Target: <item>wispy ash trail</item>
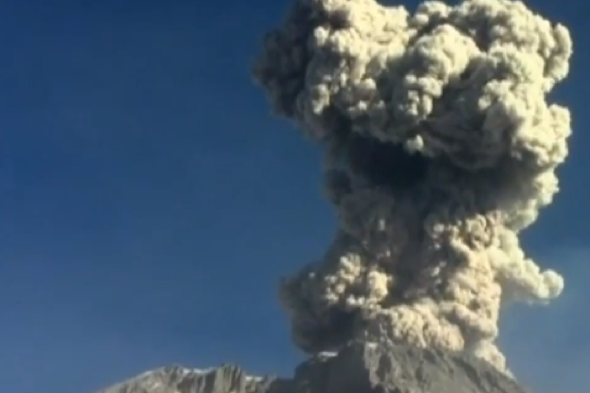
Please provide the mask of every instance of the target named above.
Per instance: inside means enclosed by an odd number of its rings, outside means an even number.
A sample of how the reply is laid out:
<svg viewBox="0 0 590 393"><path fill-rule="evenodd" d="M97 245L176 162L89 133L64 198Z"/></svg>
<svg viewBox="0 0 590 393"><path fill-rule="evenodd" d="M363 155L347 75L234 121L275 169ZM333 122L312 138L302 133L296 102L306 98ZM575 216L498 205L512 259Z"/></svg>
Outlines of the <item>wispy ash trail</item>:
<svg viewBox="0 0 590 393"><path fill-rule="evenodd" d="M326 149L325 189L338 214L340 226L333 243L323 258L281 282L281 301L291 317L294 340L299 347L310 353L334 349L353 339L386 340L472 353L508 373L504 357L496 345L500 307L508 302L545 303L561 294L563 278L552 270L543 271L522 251L517 234L536 220L539 210L550 203L559 188L555 170L566 159L571 116L566 108L546 102L547 94L567 75L573 46L567 27L549 22L527 8L522 2L506 0L467 0L453 7L437 1L423 2L413 14L400 6L383 6L372 0L296 0L282 26L268 33L252 74L264 89L275 112L295 122L309 138Z"/></svg>

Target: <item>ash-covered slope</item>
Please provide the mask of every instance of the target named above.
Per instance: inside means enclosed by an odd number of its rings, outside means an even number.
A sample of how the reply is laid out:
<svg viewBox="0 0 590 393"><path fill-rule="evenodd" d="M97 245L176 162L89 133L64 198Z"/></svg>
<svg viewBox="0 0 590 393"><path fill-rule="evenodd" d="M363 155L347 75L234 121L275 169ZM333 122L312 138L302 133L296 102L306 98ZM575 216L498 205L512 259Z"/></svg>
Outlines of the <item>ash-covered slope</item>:
<svg viewBox="0 0 590 393"><path fill-rule="evenodd" d="M198 369L189 369L179 365L175 365L150 371L101 391L98 393L174 393L235 392L246 393L267 392L270 384L276 379L272 378L262 378L247 375L240 367L234 365L226 364L219 367L204 370Z"/></svg>
<svg viewBox="0 0 590 393"><path fill-rule="evenodd" d="M513 380L484 362L473 357L454 355L436 350L396 345L352 343L338 353L317 355L298 366L292 379L283 379L271 376L259 377L250 376L238 366L226 365L206 370L192 370L177 366L157 369L97 393L388 393L529 393L527 389L520 386Z"/></svg>

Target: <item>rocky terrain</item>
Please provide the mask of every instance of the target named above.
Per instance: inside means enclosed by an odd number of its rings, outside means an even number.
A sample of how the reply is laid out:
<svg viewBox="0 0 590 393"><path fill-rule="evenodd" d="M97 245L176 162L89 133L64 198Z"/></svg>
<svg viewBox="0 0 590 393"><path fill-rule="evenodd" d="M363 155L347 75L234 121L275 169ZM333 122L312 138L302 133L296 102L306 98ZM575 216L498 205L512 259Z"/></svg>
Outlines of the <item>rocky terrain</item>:
<svg viewBox="0 0 590 393"><path fill-rule="evenodd" d="M205 370L191 369L178 365L150 371L96 393L348 393L531 393L513 380L479 360L461 355L455 355L433 350L426 350L410 347L368 343L352 343L337 353L325 353L312 358L298 366L292 378L281 378L274 376L250 376L240 366L228 364Z"/></svg>

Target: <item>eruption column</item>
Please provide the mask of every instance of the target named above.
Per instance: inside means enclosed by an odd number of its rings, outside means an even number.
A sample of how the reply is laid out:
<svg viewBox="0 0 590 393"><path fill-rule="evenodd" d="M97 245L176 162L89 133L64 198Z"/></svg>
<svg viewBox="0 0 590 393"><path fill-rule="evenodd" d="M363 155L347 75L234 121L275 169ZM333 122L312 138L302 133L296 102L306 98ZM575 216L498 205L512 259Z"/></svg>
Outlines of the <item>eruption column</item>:
<svg viewBox="0 0 590 393"><path fill-rule="evenodd" d="M296 0L282 26L268 33L252 74L264 89L275 112L293 121L311 139L326 149L324 182L327 196L336 208L340 224L335 239L323 258L281 282L280 298L291 319L295 344L309 353L335 349L353 339L384 340L472 353L507 373L504 357L495 344L501 305L511 301L544 303L561 294L563 278L551 270L543 271L521 251L517 234L534 222L540 209L549 204L559 188L555 168L566 159L571 116L566 108L546 102L547 93L567 75L573 48L568 30L533 13L522 2L506 0L466 0L453 7L437 1L423 2L412 15L401 6L383 6L372 0Z"/></svg>

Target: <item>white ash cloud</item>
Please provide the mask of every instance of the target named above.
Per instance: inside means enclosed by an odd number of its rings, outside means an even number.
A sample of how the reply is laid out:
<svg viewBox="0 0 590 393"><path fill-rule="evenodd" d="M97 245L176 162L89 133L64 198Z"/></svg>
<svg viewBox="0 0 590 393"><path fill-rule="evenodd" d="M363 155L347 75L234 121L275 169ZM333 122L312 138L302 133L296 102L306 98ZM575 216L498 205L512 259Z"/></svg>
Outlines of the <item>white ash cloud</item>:
<svg viewBox="0 0 590 393"><path fill-rule="evenodd" d="M547 94L567 75L573 46L567 27L552 23L528 9L522 2L506 0L466 0L453 7L437 1L423 2L413 14L401 6L383 6L372 0L296 0L282 26L268 33L253 70L254 79L264 88L275 112L293 121L310 139L326 149L325 193L336 208L341 226L325 256L282 281L280 297L291 319L295 344L309 353L329 351L354 338L386 339L430 347L471 352L507 372L505 360L496 344L500 307L507 302L545 303L561 294L564 283L558 272L543 270L523 253L517 235L536 220L539 210L550 203L559 189L555 169L566 159L571 128L568 108L547 102Z"/></svg>

